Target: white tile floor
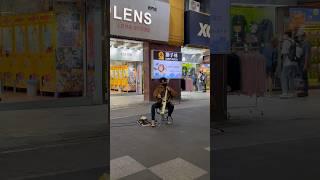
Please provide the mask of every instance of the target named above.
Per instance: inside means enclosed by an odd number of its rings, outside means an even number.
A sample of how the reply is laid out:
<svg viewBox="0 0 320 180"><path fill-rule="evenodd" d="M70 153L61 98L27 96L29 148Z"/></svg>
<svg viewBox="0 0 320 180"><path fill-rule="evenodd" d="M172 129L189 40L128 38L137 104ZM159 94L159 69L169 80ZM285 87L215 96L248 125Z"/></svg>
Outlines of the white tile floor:
<svg viewBox="0 0 320 180"><path fill-rule="evenodd" d="M204 170L180 158L178 158L152 167L151 166L150 170L159 177L164 180L193 180L198 178L208 173Z"/></svg>
<svg viewBox="0 0 320 180"><path fill-rule="evenodd" d="M149 168L150 171L161 179L166 180L193 180L198 178L208 173L207 172L191 163L184 160L180 158L177 158L172 160L159 164ZM147 169L147 168L129 156L126 156L111 160L111 180L117 180L143 171Z"/></svg>
<svg viewBox="0 0 320 180"><path fill-rule="evenodd" d="M140 172L146 169L144 166L129 156L125 156L112 160L111 161L111 180L117 180L124 177Z"/></svg>

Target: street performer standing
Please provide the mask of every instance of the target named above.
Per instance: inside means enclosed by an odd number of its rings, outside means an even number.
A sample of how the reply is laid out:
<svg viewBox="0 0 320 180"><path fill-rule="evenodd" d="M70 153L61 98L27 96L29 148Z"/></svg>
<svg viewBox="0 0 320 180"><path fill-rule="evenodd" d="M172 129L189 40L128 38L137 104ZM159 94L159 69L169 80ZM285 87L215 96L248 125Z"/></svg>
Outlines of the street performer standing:
<svg viewBox="0 0 320 180"><path fill-rule="evenodd" d="M163 106L163 101L165 97L166 92L166 88L168 90L167 95L167 99L165 99L166 105L167 110L168 108L168 116L171 117L174 110L174 105L169 101L173 98L178 96L178 93L168 86L168 83L166 78L161 78L160 81L160 85L157 87L156 88L153 94L154 98L158 99L156 103L152 105L151 110L152 119L151 124L152 127L155 127L155 115L156 109L161 109ZM167 122L170 123L172 122Z"/></svg>

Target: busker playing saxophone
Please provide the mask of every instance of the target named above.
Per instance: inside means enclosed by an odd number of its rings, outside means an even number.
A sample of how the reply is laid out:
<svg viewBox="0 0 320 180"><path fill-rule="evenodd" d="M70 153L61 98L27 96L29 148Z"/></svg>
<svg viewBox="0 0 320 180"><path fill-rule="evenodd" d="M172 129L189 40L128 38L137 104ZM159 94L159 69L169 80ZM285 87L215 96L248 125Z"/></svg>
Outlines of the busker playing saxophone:
<svg viewBox="0 0 320 180"><path fill-rule="evenodd" d="M151 124L152 127L155 127L155 113L156 109L160 109L162 114L163 112L166 109L168 109L168 115L170 120L171 118L171 116L174 110L174 106L170 101L173 97L177 97L177 92L172 89L172 88L168 86L168 83L166 78L161 78L160 81L160 85L156 87L156 88L153 94L154 98L158 99L156 103L152 105L151 110L152 119ZM166 94L168 96L165 98ZM166 92L167 89L167 94ZM170 123L172 122L167 122Z"/></svg>

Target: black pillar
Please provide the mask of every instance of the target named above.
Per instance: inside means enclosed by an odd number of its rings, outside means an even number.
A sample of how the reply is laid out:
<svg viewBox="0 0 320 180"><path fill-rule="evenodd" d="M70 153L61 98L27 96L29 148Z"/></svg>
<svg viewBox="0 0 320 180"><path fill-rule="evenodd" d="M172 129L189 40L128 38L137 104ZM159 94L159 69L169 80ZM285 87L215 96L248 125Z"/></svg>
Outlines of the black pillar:
<svg viewBox="0 0 320 180"><path fill-rule="evenodd" d="M110 103L110 93L109 89L110 85L110 75L109 71L110 67L110 12L109 14L110 6L110 1L106 0L101 0L102 6L102 33L102 73L103 71L102 78L103 98L103 102L107 101L108 107Z"/></svg>
<svg viewBox="0 0 320 180"><path fill-rule="evenodd" d="M107 128L109 137L110 137L110 89L109 91L110 83L110 12L110 1L108 0L100 0L102 9L101 15L102 25L102 56L102 79L103 97L103 102L107 103L106 111L107 109L106 114ZM106 143L107 146L106 149L109 152L106 152L107 159L105 160L110 163L110 138L107 138L108 139ZM110 173L110 164L109 164L108 165L106 171L106 172L109 176Z"/></svg>
<svg viewBox="0 0 320 180"><path fill-rule="evenodd" d="M211 73L212 81L210 84L211 93L210 100L211 105L210 106L211 117L211 121L215 122L219 122L227 120L227 77L226 79L227 73L227 55L223 55L221 54L217 55L211 54L210 61L211 61L210 72ZM213 127L214 123L211 123L213 129Z"/></svg>

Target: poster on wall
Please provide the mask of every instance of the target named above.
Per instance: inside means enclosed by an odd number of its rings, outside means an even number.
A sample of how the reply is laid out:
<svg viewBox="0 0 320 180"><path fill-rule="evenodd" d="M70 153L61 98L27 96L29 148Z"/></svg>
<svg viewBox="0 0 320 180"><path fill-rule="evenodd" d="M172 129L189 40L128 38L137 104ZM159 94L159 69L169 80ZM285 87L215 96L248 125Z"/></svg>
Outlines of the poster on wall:
<svg viewBox="0 0 320 180"><path fill-rule="evenodd" d="M232 43L233 46L242 46L245 44L250 44L250 46L260 46L272 40L275 29L276 15L275 17L276 12L274 7L243 7L237 6L230 9L231 19Z"/></svg>
<svg viewBox="0 0 320 180"><path fill-rule="evenodd" d="M81 49L73 48L59 48L57 49L56 68L59 69L80 69L83 67L83 63L81 59L82 57L82 51Z"/></svg>
<svg viewBox="0 0 320 180"><path fill-rule="evenodd" d="M173 79L182 79L182 54L178 52L174 52L156 51L152 51L153 62L152 71L152 79L158 79L162 78Z"/></svg>
<svg viewBox="0 0 320 180"><path fill-rule="evenodd" d="M12 29L10 28L4 28L3 31L3 48L4 54L8 56L9 55L12 53L13 47Z"/></svg>
<svg viewBox="0 0 320 180"><path fill-rule="evenodd" d="M210 8L211 12L210 19L210 24L213 29L211 31L210 45L212 54L229 54L231 49L230 25L230 0L211 0L210 3Z"/></svg>
<svg viewBox="0 0 320 180"><path fill-rule="evenodd" d="M58 92L82 92L83 88L83 72L82 70L72 69L65 69L63 70L58 70L57 73L57 80L58 78L57 87Z"/></svg>
<svg viewBox="0 0 320 180"><path fill-rule="evenodd" d="M43 49L47 52L51 52L50 51L52 48L52 37L53 39L51 29L49 25L44 25L43 28L43 35L44 45L45 49Z"/></svg>
<svg viewBox="0 0 320 180"><path fill-rule="evenodd" d="M29 47L29 50L31 54L36 53L40 52L39 51L39 30L38 26L35 26L32 25L28 26L28 34L29 40L28 38L29 42L28 40Z"/></svg>
<svg viewBox="0 0 320 180"><path fill-rule="evenodd" d="M320 9L314 8L290 8L289 12L290 14L290 18L293 19L299 19L301 23L319 23L320 21Z"/></svg>
<svg viewBox="0 0 320 180"><path fill-rule="evenodd" d="M15 29L15 40L16 52L19 53L23 53L25 49L24 45L25 45L24 39L25 33L24 29L22 28L24 27L16 26Z"/></svg>

